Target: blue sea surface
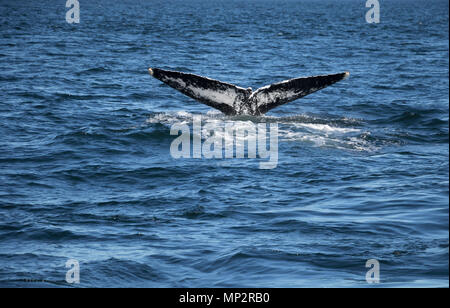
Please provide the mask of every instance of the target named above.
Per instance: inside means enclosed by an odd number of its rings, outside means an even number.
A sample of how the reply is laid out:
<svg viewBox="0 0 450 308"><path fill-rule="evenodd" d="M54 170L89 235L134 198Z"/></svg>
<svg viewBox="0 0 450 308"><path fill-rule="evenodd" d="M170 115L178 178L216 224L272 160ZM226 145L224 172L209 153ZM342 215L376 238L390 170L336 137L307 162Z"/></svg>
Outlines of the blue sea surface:
<svg viewBox="0 0 450 308"><path fill-rule="evenodd" d="M65 1L0 1L0 287L373 287L366 282L366 260L375 259L380 263L380 287L449 287L449 5L447 1L380 0L380 23L367 24L365 0L330 1L257 0L80 1L80 23L67 24ZM260 117L228 117L175 91L147 74L148 66L199 74L241 86L256 88L289 78L350 71L350 78L304 98L279 107ZM275 170L258 169L262 159L174 159L169 152L174 137L169 130L176 122L191 125L193 115L202 115L204 123L222 121L279 124L279 160ZM80 265L80 284L73 285L66 283L66 260L77 259Z"/></svg>

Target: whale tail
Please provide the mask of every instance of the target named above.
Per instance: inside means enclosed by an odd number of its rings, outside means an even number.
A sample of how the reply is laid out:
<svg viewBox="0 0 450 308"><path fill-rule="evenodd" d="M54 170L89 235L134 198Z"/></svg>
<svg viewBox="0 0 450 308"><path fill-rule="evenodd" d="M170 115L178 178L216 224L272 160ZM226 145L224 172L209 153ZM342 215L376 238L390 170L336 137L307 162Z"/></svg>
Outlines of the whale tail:
<svg viewBox="0 0 450 308"><path fill-rule="evenodd" d="M348 72L328 75L298 78L288 80L276 83L260 88L253 92L250 87L246 89L234 85L205 77L192 74L166 70L155 68L148 68L150 75L186 95L202 103L219 110L227 115L249 114L254 115L261 115L276 107L300 98L326 87L346 78L349 74Z"/></svg>

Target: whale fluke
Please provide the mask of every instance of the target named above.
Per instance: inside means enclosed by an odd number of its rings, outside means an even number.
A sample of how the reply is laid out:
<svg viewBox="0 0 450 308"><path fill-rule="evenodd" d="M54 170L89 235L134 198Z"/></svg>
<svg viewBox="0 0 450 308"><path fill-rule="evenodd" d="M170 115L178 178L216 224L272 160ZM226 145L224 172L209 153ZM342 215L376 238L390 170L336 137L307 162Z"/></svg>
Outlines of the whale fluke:
<svg viewBox="0 0 450 308"><path fill-rule="evenodd" d="M276 83L260 88L253 92L251 88L243 88L227 83L194 74L172 71L155 68L149 68L148 70L151 75L173 88L194 99L209 106L219 110L227 115L261 115L276 107L295 100L324 88L344 79L349 76L349 72L327 75L297 78Z"/></svg>
<svg viewBox="0 0 450 308"><path fill-rule="evenodd" d="M258 89L250 96L250 100L255 100L260 114L264 114L270 110L276 107L298 99L331 85L348 77L350 73L346 72L336 74L306 77L292 79L272 84Z"/></svg>

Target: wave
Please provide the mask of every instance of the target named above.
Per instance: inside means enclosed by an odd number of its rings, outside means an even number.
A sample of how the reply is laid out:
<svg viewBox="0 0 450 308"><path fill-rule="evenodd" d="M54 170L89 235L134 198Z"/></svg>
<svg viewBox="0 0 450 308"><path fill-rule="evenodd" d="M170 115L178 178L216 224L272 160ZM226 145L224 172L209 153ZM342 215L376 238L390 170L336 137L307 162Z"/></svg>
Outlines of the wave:
<svg viewBox="0 0 450 308"><path fill-rule="evenodd" d="M98 67L95 67L79 71L74 74L81 76L79 75L103 74L106 73L110 71L109 69L101 66Z"/></svg>

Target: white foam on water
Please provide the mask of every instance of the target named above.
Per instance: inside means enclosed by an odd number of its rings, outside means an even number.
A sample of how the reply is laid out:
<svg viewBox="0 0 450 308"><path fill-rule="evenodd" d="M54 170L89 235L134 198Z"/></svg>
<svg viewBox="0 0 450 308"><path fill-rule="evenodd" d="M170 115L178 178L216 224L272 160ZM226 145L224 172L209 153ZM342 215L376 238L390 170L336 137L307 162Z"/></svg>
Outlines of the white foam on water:
<svg viewBox="0 0 450 308"><path fill-rule="evenodd" d="M221 111L214 109L209 110L206 114L209 117L219 116L223 116L223 113Z"/></svg>
<svg viewBox="0 0 450 308"><path fill-rule="evenodd" d="M218 138L224 141L225 146L232 146L234 141L237 144L242 145L246 142L247 138L243 133L234 133L238 131L242 132L246 130L252 131L252 127L254 129L256 124L250 121L232 121L224 119L216 118L206 118L202 124L202 137L205 138L211 135L211 130L214 130L214 135ZM232 129L226 129L226 125L232 125ZM256 128L254 132L257 133Z"/></svg>
<svg viewBox="0 0 450 308"><path fill-rule="evenodd" d="M360 132L360 130L361 129L336 127L325 124L302 123L301 123L293 123L294 126L308 129L328 133L343 133L341 134L356 132Z"/></svg>
<svg viewBox="0 0 450 308"><path fill-rule="evenodd" d="M278 136L279 142L301 142L308 146L372 152L379 148L365 138L371 133L361 128L349 127L352 124L359 124L358 120L350 119L339 119L344 123L346 127L342 127L335 124L334 120L333 124L315 123L309 123L316 121L325 122L327 119L319 119L303 115L284 118L279 118L271 116L257 117L249 119L239 119L227 117L220 112L215 110L211 110L206 113L201 115L202 123L202 139L210 138L212 129L217 138L223 140L225 146L232 146L234 143L239 144L243 144L247 141L247 137L242 134L235 134L234 131L242 131L252 127L255 127L257 123L266 123L266 129L269 130L270 123L279 123ZM159 123L170 126L176 123L180 123L188 125L192 128L192 123L194 114L184 111L172 112L158 113L151 116L146 122L150 124ZM233 130L225 131L225 124L233 124Z"/></svg>
<svg viewBox="0 0 450 308"><path fill-rule="evenodd" d="M185 111L176 111L178 112L166 113L157 113L149 117L146 121L147 124L154 124L158 123L166 125L171 125L177 123L187 123L187 124L192 122L193 114L190 113Z"/></svg>
<svg viewBox="0 0 450 308"><path fill-rule="evenodd" d="M347 133L350 132L346 130L344 134L341 130L332 130L333 133L326 129L325 132L319 130L316 134L307 130L292 130L291 128L283 129L279 130L280 136L280 141L285 142L303 142L312 144L312 146L317 147L332 148L346 150L365 151L370 152L375 151L379 148L365 139L366 135L370 135L370 132L365 132L361 133L361 130L350 131L351 134ZM356 131L358 134L354 134Z"/></svg>

